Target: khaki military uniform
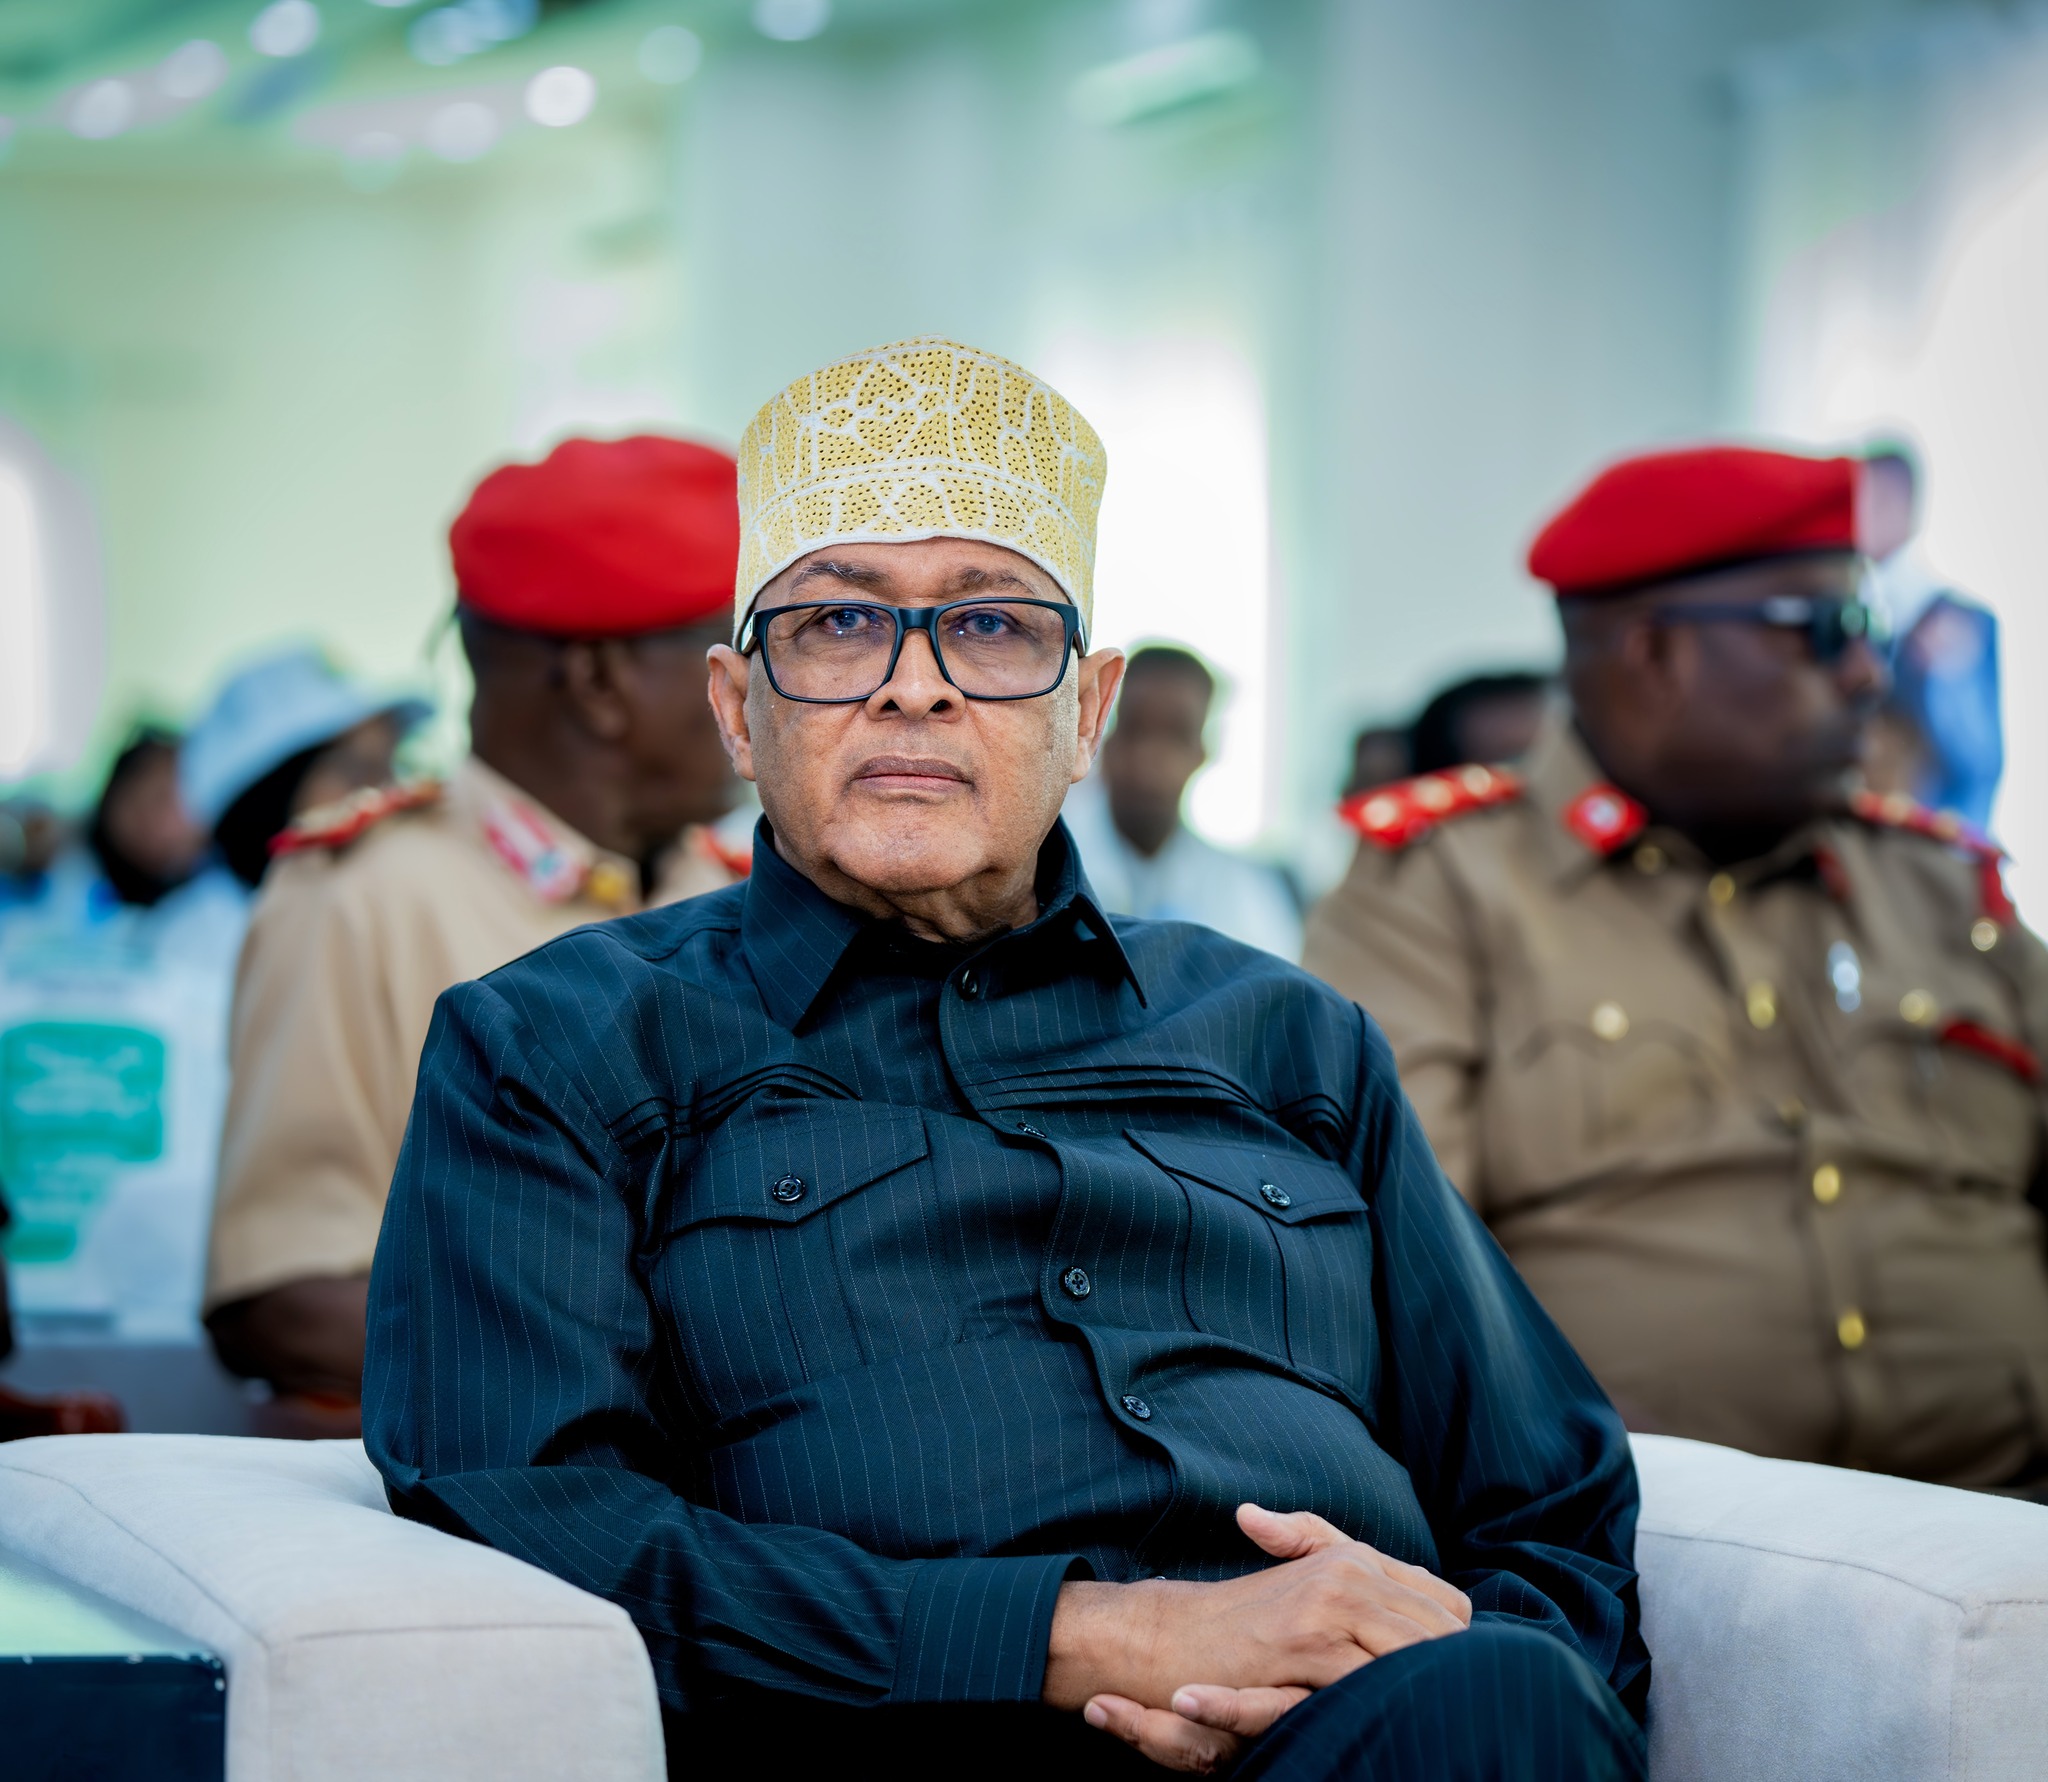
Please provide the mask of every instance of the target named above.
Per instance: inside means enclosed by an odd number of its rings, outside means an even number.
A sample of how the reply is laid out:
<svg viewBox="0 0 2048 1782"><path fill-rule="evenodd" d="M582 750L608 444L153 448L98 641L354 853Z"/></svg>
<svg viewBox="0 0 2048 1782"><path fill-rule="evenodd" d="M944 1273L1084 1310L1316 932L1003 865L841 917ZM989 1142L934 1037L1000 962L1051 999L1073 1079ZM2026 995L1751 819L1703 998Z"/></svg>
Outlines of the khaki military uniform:
<svg viewBox="0 0 2048 1782"><path fill-rule="evenodd" d="M1348 878L1312 916L1305 963L1380 1020L1437 1154L1634 1427L1957 1484L1990 1485L2039 1475L2048 1456L2048 1280L2041 1218L2026 1198L2044 1159L2039 1053L2048 1043L2048 954L2005 905L1990 850L1952 846L1953 826L1898 804L1811 825L1765 858L1721 872L1609 785L1562 720L1539 739L1521 776L1469 768L1356 800L1364 840Z"/></svg>
<svg viewBox="0 0 2048 1782"><path fill-rule="evenodd" d="M299 1278L359 1275L369 1269L435 1000L450 985L481 976L573 927L642 908L638 867L589 843L473 757L444 788L373 794L309 818L267 876L240 959L231 1024L232 1071L210 1245L207 1311ZM707 831L686 831L651 902L667 902L728 885L745 870Z"/></svg>

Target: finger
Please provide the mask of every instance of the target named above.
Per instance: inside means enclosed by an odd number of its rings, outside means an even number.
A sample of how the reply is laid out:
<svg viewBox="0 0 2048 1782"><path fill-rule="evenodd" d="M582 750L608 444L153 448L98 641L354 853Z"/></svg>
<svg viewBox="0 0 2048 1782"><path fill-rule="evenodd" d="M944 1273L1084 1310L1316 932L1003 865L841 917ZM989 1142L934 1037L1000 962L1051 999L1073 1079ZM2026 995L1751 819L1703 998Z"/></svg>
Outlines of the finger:
<svg viewBox="0 0 2048 1782"><path fill-rule="evenodd" d="M1189 1721L1246 1738L1258 1737L1311 1692L1301 1687L1257 1687L1239 1688L1211 1685L1186 1686L1175 1693L1171 1705L1174 1712Z"/></svg>
<svg viewBox="0 0 2048 1782"><path fill-rule="evenodd" d="M1461 1625L1470 1626L1472 1605L1468 1595L1444 1579L1419 1566L1381 1556L1389 1575L1411 1588L1439 1602L1455 1616Z"/></svg>
<svg viewBox="0 0 2048 1782"><path fill-rule="evenodd" d="M1236 1516L1240 1529L1264 1551L1281 1559L1299 1558L1326 1548L1353 1544L1348 1536L1321 1517L1309 1512L1276 1513L1250 1502L1239 1505Z"/></svg>
<svg viewBox="0 0 2048 1782"><path fill-rule="evenodd" d="M1224 1766L1237 1754L1243 1742L1229 1733L1199 1725L1167 1710L1151 1709L1126 1698L1101 1694L1091 1699L1083 1711L1088 1724L1112 1733L1162 1767L1183 1772L1210 1773Z"/></svg>

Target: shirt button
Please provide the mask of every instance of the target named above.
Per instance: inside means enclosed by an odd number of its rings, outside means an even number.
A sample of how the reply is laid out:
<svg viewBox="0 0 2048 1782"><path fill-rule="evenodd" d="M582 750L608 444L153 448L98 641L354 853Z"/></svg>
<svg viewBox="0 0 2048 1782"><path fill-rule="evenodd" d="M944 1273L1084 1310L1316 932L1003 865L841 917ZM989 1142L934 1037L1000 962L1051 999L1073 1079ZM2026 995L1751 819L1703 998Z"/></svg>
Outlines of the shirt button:
<svg viewBox="0 0 2048 1782"><path fill-rule="evenodd" d="M1765 1030L1774 1025L1778 1012L1774 985L1764 980L1758 980L1748 985L1745 996L1748 1019L1756 1029Z"/></svg>
<svg viewBox="0 0 2048 1782"><path fill-rule="evenodd" d="M1923 989L1910 989L1902 996L1899 1006L1900 1016L1908 1022L1917 1025L1928 1025L1932 1023L1938 1011L1936 999Z"/></svg>
<svg viewBox="0 0 2048 1782"><path fill-rule="evenodd" d="M1138 1395L1126 1393L1122 1395L1119 1402L1124 1410L1135 1419L1141 1421L1149 1421L1152 1416L1152 1409L1147 1401Z"/></svg>
<svg viewBox="0 0 2048 1782"><path fill-rule="evenodd" d="M1981 952L1989 952L1997 946L2000 938L2000 930L1996 923L1987 918L1982 918L1973 923L1970 932L1971 943L1975 949Z"/></svg>
<svg viewBox="0 0 2048 1782"><path fill-rule="evenodd" d="M1717 872L1708 880L1707 895L1715 905L1725 907L1733 901L1737 893L1737 886L1732 876L1725 872Z"/></svg>
<svg viewBox="0 0 2048 1782"><path fill-rule="evenodd" d="M1833 1205L1841 1195L1843 1183L1840 1169L1832 1163L1824 1163L1814 1170L1811 1182L1812 1193L1816 1201L1823 1206Z"/></svg>
<svg viewBox="0 0 2048 1782"><path fill-rule="evenodd" d="M978 999L981 987L977 974L970 969L962 972L958 980L959 993L963 999L971 1001Z"/></svg>
<svg viewBox="0 0 2048 1782"><path fill-rule="evenodd" d="M1618 1041L1626 1036L1630 1028L1630 1019L1621 1005L1611 1000L1599 1003L1592 1011L1588 1022L1597 1037L1611 1042Z"/></svg>
<svg viewBox="0 0 2048 1782"><path fill-rule="evenodd" d="M1838 1319L1836 1329L1837 1338L1843 1350L1852 1351L1859 1349L1866 1339L1867 1329L1863 1315L1857 1309L1852 1308L1843 1312Z"/></svg>
<svg viewBox="0 0 2048 1782"><path fill-rule="evenodd" d="M1068 1269L1060 1278L1063 1289L1076 1300L1085 1299L1092 1292L1092 1284L1090 1278L1084 1269L1077 1266Z"/></svg>
<svg viewBox="0 0 2048 1782"><path fill-rule="evenodd" d="M1277 1210L1285 1210L1293 1205L1291 1195L1277 1184L1266 1182L1260 1185L1259 1192L1269 1205Z"/></svg>
<svg viewBox="0 0 2048 1782"><path fill-rule="evenodd" d="M771 1186L770 1193L776 1201L786 1204L796 1203L805 1196L806 1184L802 1178L792 1174L787 1174L777 1179Z"/></svg>

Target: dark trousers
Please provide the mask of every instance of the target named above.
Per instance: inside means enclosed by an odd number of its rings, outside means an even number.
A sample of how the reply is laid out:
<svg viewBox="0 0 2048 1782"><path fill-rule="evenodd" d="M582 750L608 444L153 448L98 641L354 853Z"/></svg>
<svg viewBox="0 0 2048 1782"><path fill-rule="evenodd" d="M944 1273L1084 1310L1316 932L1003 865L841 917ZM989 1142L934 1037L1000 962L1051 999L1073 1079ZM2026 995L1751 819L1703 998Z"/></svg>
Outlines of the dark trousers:
<svg viewBox="0 0 2048 1782"><path fill-rule="evenodd" d="M1545 1634L1506 1624L1482 1623L1468 1632L1421 1644L1364 1666L1296 1707L1244 1754L1232 1774L1243 1782L1640 1782L1646 1772L1644 1735L1602 1679L1575 1653ZM1035 1707L945 1706L851 1709L766 1694L715 1716L668 1718L669 1775L681 1782L714 1782L723 1778L889 1778L891 1782L1163 1782L1167 1773L1077 1717Z"/></svg>

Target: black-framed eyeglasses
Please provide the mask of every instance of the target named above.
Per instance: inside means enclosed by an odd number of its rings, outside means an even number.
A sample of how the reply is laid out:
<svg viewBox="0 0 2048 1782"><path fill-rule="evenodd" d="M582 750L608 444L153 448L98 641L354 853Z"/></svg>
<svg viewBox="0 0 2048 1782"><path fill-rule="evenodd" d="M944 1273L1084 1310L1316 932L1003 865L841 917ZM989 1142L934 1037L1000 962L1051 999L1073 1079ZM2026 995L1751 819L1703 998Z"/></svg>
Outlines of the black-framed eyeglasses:
<svg viewBox="0 0 2048 1782"><path fill-rule="evenodd" d="M1854 641L1865 640L1877 647L1885 641L1886 627L1879 611L1858 598L1836 597L1776 596L1757 602L1678 602L1655 607L1654 617L1704 622L1742 623L1805 632L1815 660L1823 665L1838 662Z"/></svg>
<svg viewBox="0 0 2048 1782"><path fill-rule="evenodd" d="M916 609L849 600L807 602L756 611L749 619L741 648L758 646L772 686L783 698L810 703L855 703L867 700L893 677L908 633L921 630L930 643L941 674L965 697L978 700L1025 700L1050 694L1064 679L1068 656L1081 639L1079 610L1067 603L1027 598L981 598Z"/></svg>

